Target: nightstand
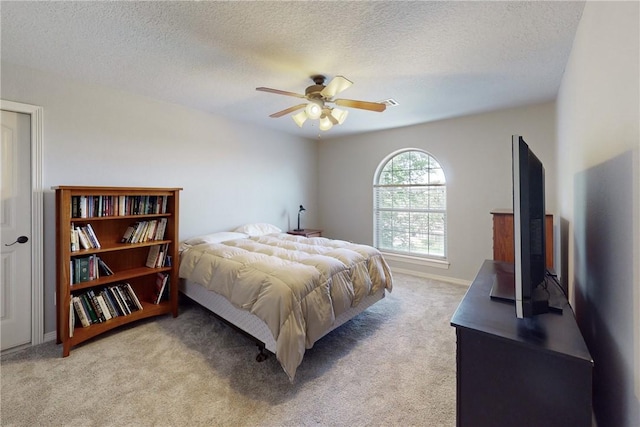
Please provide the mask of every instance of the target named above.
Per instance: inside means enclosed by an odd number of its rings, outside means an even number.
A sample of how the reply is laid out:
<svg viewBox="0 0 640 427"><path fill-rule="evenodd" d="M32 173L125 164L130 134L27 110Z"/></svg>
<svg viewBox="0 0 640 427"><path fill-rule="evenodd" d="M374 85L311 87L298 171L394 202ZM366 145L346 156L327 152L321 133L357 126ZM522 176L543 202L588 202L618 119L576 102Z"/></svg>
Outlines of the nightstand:
<svg viewBox="0 0 640 427"><path fill-rule="evenodd" d="M291 230L286 233L293 235L297 235L307 237L321 237L322 233L322 230L316 229L305 229L297 231L295 230Z"/></svg>

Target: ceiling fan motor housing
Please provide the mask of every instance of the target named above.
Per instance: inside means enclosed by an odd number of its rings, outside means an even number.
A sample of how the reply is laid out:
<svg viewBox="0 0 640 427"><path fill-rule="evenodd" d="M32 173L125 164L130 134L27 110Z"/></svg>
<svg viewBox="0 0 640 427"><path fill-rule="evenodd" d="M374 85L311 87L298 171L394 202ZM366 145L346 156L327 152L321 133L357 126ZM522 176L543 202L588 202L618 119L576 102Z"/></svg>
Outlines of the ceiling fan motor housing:
<svg viewBox="0 0 640 427"><path fill-rule="evenodd" d="M317 99L321 99L324 97L321 95L321 91L326 87L323 85L313 85L306 88L305 93L306 97L312 99L316 98Z"/></svg>
<svg viewBox="0 0 640 427"><path fill-rule="evenodd" d="M312 99L318 99L322 100L323 98L322 93L321 95L322 90L326 87L324 84L325 80L325 76L321 75L314 75L310 78L316 83L306 88L305 93L306 97Z"/></svg>

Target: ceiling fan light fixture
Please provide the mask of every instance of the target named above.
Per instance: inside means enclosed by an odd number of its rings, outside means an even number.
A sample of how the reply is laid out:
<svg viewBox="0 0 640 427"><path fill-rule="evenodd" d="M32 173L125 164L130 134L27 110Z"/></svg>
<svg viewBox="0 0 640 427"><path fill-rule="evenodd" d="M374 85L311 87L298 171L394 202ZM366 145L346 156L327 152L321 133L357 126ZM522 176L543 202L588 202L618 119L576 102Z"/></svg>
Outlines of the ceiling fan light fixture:
<svg viewBox="0 0 640 427"><path fill-rule="evenodd" d="M322 108L320 104L314 101L310 101L307 105L305 109L306 114L308 118L313 119L318 119L320 118L322 113Z"/></svg>
<svg viewBox="0 0 640 427"><path fill-rule="evenodd" d="M339 124L343 124L348 114L348 112L349 111L336 108L332 108L331 114L333 117L338 123Z"/></svg>
<svg viewBox="0 0 640 427"><path fill-rule="evenodd" d="M333 123L331 121L328 117L325 116L321 118L319 122L319 129L325 131L330 129L333 127Z"/></svg>
<svg viewBox="0 0 640 427"><path fill-rule="evenodd" d="M303 110L296 114L292 116L292 117L296 124L300 127L302 127L304 123L307 119L308 118L307 114L305 110Z"/></svg>

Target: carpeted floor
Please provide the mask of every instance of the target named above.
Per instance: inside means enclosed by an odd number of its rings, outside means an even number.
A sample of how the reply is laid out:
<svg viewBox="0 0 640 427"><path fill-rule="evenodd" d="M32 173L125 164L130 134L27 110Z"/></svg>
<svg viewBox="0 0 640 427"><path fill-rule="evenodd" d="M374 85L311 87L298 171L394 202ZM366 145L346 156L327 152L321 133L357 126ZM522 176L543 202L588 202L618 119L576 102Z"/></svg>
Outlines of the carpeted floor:
<svg viewBox="0 0 640 427"><path fill-rule="evenodd" d="M0 368L1 386L0 425L5 426L187 426L195 425L219 426L453 426L455 422L455 330L448 323L467 287L396 273L393 293L322 339L308 350L292 385L273 355L263 363L256 363L257 348L250 340L219 321L199 305L184 303L176 320L169 316L142 321L119 329L73 349L69 358L61 358L61 347L50 342L2 357Z"/></svg>

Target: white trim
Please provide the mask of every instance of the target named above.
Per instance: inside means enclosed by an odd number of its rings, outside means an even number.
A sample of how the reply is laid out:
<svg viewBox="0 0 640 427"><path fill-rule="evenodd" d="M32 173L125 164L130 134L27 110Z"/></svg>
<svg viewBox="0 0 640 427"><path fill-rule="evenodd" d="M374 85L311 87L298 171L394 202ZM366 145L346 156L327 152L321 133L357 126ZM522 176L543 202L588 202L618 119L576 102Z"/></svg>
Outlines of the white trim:
<svg viewBox="0 0 640 427"><path fill-rule="evenodd" d="M445 282L457 285L461 285L466 287L470 286L472 282L467 280L459 279L446 276L441 276L423 272L390 266L392 273L397 273L410 275L423 278L431 279L443 282Z"/></svg>
<svg viewBox="0 0 640 427"><path fill-rule="evenodd" d="M44 342L44 323L43 300L44 295L43 276L43 191L42 187L43 179L43 107L9 101L0 100L0 110L29 114L31 118L31 163L32 221L31 229L32 251L32 281L31 285L32 297L32 317L31 346Z"/></svg>
<svg viewBox="0 0 640 427"><path fill-rule="evenodd" d="M52 332L45 333L44 336L44 342L46 342L53 341L57 339L57 332L55 331L50 331Z"/></svg>
<svg viewBox="0 0 640 427"><path fill-rule="evenodd" d="M411 264L415 264L423 266L444 269L448 269L450 265L449 261L444 260L440 260L429 258L430 259L425 258L407 255L403 255L390 252L381 251L385 259L385 260L406 263Z"/></svg>

